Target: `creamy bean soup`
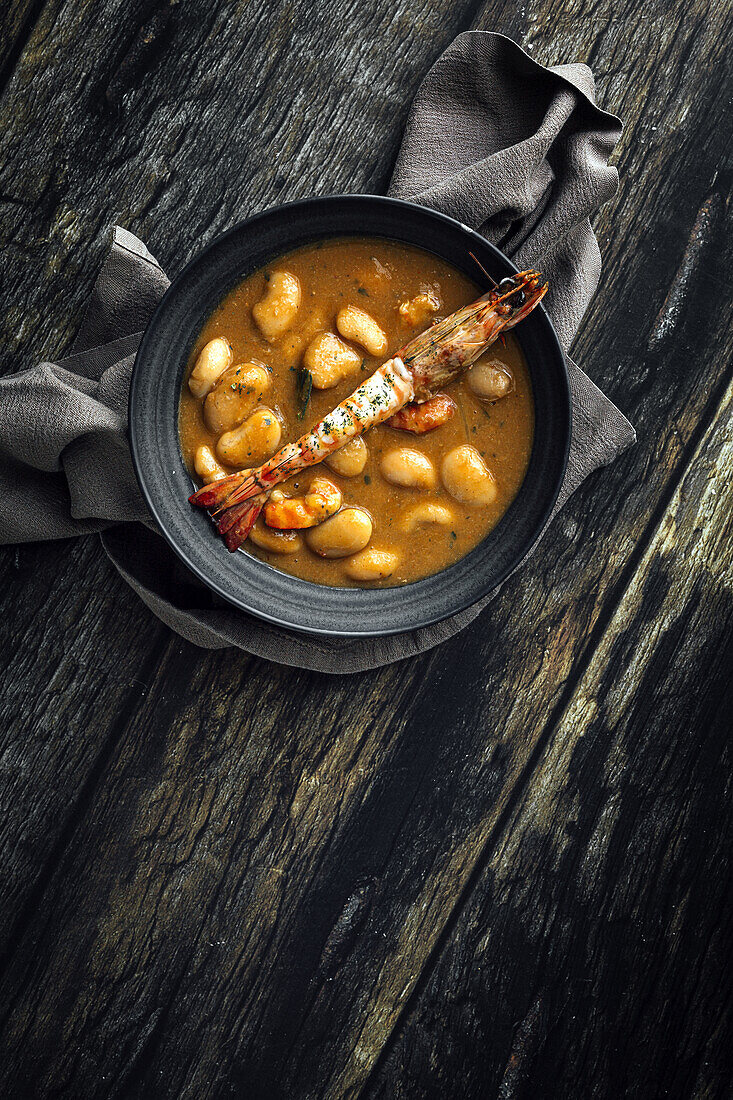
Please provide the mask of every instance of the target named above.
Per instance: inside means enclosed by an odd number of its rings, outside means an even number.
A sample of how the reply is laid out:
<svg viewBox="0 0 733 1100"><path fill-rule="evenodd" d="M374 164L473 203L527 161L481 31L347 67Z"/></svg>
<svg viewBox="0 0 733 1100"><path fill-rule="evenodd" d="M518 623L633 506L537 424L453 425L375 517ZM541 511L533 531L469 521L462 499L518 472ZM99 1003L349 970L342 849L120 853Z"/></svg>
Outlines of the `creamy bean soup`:
<svg viewBox="0 0 733 1100"><path fill-rule="evenodd" d="M477 298L482 291L461 272L427 251L384 239L336 238L309 245L277 259L233 289L207 321L193 350L180 399L179 428L183 458L200 485L244 468L254 468L316 424L390 356L422 330ZM246 550L276 568L312 582L338 586L401 585L440 571L467 553L494 527L516 495L526 472L532 446L534 411L528 372L517 339L510 331L445 391L450 418L443 421L440 402L435 403L437 426L417 434L408 430L412 410L419 418L421 405L402 410L404 427L378 424L322 463L299 473L278 487L247 540Z"/></svg>

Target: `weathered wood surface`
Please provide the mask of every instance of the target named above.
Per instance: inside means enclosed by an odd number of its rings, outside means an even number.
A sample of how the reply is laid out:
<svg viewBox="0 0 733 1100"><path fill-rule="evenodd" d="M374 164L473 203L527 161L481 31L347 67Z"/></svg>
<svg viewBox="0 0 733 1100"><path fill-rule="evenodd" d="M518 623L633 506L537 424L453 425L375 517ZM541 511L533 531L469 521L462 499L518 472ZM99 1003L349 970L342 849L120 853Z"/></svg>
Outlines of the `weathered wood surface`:
<svg viewBox="0 0 733 1100"><path fill-rule="evenodd" d="M728 858L733 825L730 755L733 651L733 483L733 386L699 445L567 707L559 717L532 778L497 835L472 895L368 1095L378 1098L441 1096L574 1096L705 1097L730 1095L731 1075L733 976L729 963L733 905Z"/></svg>
<svg viewBox="0 0 733 1100"><path fill-rule="evenodd" d="M7 371L40 357L62 355L76 331L113 222L119 220L142 235L172 272L218 230L256 208L317 191L382 189L410 101L421 75L460 28L460 4L443 13L413 8L414 23L345 6L327 54L319 48L330 23L325 11L314 21L308 4L248 11L239 4L207 5L204 23L198 3L177 4L161 40L169 49L147 59L147 70L126 63L161 4L89 4L70 7L48 2L0 104L0 274L7 308L0 312L0 360ZM4 777L2 829L7 896L15 910L35 890L49 851L67 831L80 792L99 752L156 668L150 657L162 637L171 638L108 567L95 540L5 551L0 557L10 583L0 594L6 606L0 635L13 659L7 678L18 685L8 695L7 760L19 759ZM71 748L45 734L47 759L30 767L29 731L38 731L46 690L39 663L50 680L60 651L69 657L79 649L101 657L82 664L83 683L63 694L53 722L70 721L80 743ZM300 40L299 57L308 70L308 79L294 84L293 67L276 60L290 50L292 36ZM377 88L364 74L371 62L367 44L377 39L384 83ZM128 704L117 695L104 704L111 675L127 693ZM50 589L58 594L44 621L42 610ZM34 702L23 713L16 708L19 697ZM330 132L317 128L322 117L330 118ZM164 164L168 187L155 172ZM100 592L106 596L103 616L99 612ZM297 160L297 146L312 148ZM191 649L194 665L204 656ZM113 109L106 94L115 88Z"/></svg>
<svg viewBox="0 0 733 1100"><path fill-rule="evenodd" d="M32 32L43 0L8 0L3 9L3 17L0 23L0 91L4 88L13 72L28 38Z"/></svg>
<svg viewBox="0 0 733 1100"><path fill-rule="evenodd" d="M24 928L29 907L33 907L58 850L73 829L77 813L84 812L85 791L96 782L107 753L144 694L159 652L167 643L167 631L126 594L124 583L110 576L109 564L88 539L64 545L60 558L65 567L58 570L45 547L31 546L4 553L0 559L0 652L4 654L0 711L0 859L4 920L0 922L0 960ZM138 638L134 647L121 645L121 638Z"/></svg>
<svg viewBox="0 0 733 1100"><path fill-rule="evenodd" d="M730 773L712 703L724 704L727 610L713 584L698 583L684 683L706 682L706 692L682 697L660 667L677 654L656 641L683 575L672 571L668 594L653 577L661 550L696 546L698 517L705 520L699 563L723 577L724 519L698 481L724 418L732 336L723 298L733 258L720 250L729 221L725 12L678 5L638 10L563 3L485 9L480 24L523 39L541 61L590 60L598 76L601 102L625 116L621 195L597 221L607 272L575 346L582 364L638 424L640 445L575 496L535 558L470 632L420 659L344 682L286 670L234 653L205 654L173 638L125 593L89 540L4 554L3 625L14 662L4 731L3 903L12 907L0 986L4 1090L15 1095L346 1096L367 1088L383 1095L478 1095L553 1094L551 1072L563 1075L567 1095L617 1095L615 1072L648 1087L685 1038L685 1076L699 1096L719 1096L726 980L692 927L697 914L718 951L723 825L710 811ZM425 4L400 13L358 5L253 7L120 4L102 4L45 4L0 105L4 285L13 307L0 319L9 367L19 355L58 354L73 333L101 251L100 229L115 215L142 235L172 271L209 236L251 209L313 191L382 189L410 97L428 64L475 12L471 5ZM595 1015L564 1003L564 962L574 959L572 994L585 1006L575 946L588 941L601 976L621 965L619 923L608 936L597 914L621 912L639 920L645 997L625 998L611 980L595 986ZM659 674L670 743L664 786L653 784L661 734L650 716L650 680ZM603 653L628 673L602 722L587 712L593 685L615 686ZM605 822L618 822L619 840L604 863L598 840ZM697 896L675 925L670 903L690 882ZM630 742L642 749L617 776L612 765ZM687 755L710 724L702 764ZM610 1043L643 1022L638 1044ZM664 991L680 994L673 1030ZM531 1051L503 1076L513 1046ZM161 50L144 46L152 19ZM668 1095L686 1094L665 1072Z"/></svg>

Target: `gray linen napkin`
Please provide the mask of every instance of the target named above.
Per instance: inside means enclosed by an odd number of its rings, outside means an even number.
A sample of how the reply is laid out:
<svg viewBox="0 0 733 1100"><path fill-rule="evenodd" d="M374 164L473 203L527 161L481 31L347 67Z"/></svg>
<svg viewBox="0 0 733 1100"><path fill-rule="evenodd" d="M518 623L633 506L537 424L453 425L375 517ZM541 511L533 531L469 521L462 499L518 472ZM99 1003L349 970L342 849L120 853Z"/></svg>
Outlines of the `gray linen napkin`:
<svg viewBox="0 0 733 1100"><path fill-rule="evenodd" d="M154 528L138 490L127 445L127 397L136 348L152 312L169 282L143 243L118 226L71 355L57 363L43 363L0 381L0 543L65 537L100 530L104 548L122 576L161 620L190 641L207 649L233 646L280 663L338 674L370 669L428 650L468 626L495 595L442 623L399 636L345 642L289 633L235 610L212 594L187 571ZM592 73L582 64L543 68L506 37L490 33L467 32L459 36L429 72L415 98L389 192L445 212L483 233L522 267L538 267L551 281L546 305L567 348L599 279L601 256L588 219L617 189L617 173L606 162L620 133L620 121L594 106ZM631 425L574 363L568 360L573 398L573 429L568 471L555 512L591 471L608 463L636 439Z"/></svg>

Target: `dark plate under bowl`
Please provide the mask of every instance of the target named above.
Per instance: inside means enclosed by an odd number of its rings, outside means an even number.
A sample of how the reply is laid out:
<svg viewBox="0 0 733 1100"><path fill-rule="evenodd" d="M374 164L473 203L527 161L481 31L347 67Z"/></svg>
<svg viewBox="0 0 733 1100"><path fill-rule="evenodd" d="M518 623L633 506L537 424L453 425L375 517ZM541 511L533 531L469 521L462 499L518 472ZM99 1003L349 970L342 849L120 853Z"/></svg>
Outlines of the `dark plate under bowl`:
<svg viewBox="0 0 733 1100"><path fill-rule="evenodd" d="M541 305L516 329L531 375L535 407L535 434L528 470L518 495L494 530L461 560L427 579L391 588L356 589L319 586L278 571L245 552L229 553L205 512L187 503L193 484L182 459L177 428L180 387L190 351L210 314L234 285L275 258L309 242L333 236L376 236L409 243L433 252L481 284L484 280L470 252L497 281L517 269L487 241L453 219L413 204L377 196L353 195L315 198L271 209L233 227L203 250L175 280L150 321L137 354L130 394L130 435L134 465L145 498L164 535L187 566L214 591L239 608L279 625L305 633L360 637L408 631L438 621L473 604L506 578L536 541L557 499L566 467L571 427L571 407L565 359L549 318Z"/></svg>

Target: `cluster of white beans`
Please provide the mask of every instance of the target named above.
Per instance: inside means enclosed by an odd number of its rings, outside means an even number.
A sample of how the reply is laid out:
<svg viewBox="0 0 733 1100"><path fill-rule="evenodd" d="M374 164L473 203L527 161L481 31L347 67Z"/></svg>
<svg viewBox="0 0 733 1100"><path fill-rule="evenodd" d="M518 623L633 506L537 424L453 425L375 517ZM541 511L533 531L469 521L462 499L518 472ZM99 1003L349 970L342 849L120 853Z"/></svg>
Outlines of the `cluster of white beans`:
<svg viewBox="0 0 733 1100"><path fill-rule="evenodd" d="M234 365L232 347L224 337L217 337L203 346L188 380L191 395L202 400L204 420L217 439L215 450L203 444L194 455L195 472L206 483L226 477L229 469L255 468L271 457L281 444L282 424L276 411L262 402L273 384L269 367L256 360ZM371 546L373 519L365 509L349 505L343 506L340 490L318 474L326 497L335 503L314 516L314 525L302 530L281 530L268 526L261 515L249 537L255 545L271 553L294 554L306 547L325 559L342 559L345 575L360 583L388 578L400 564L396 552ZM437 471L431 459L415 446L396 447L382 456L379 472L390 484L425 494L438 489L439 480L450 496L460 503L479 506L493 503L497 494L496 480L477 450L466 443L447 452ZM385 356L389 340L377 321L359 306L348 305L337 313L334 332L322 327L322 318L316 318L318 329L303 349L293 337L285 349L299 351L317 389L330 389L356 373L363 363L363 351L374 357ZM264 297L252 307L253 317L264 337L279 351L300 312L302 293L298 278L285 270L271 273ZM480 361L469 371L468 384L479 397L493 402L513 388L513 380L500 360ZM450 506L425 498L402 512L400 522L407 532L427 525L450 526L455 520ZM364 438L356 437L326 460L326 465L343 478L354 478L363 472L369 455ZM398 306L401 316L414 325L422 323L440 306L433 294L422 294ZM316 493L310 491L302 500L316 507ZM275 503L286 498L278 489L270 499Z"/></svg>

